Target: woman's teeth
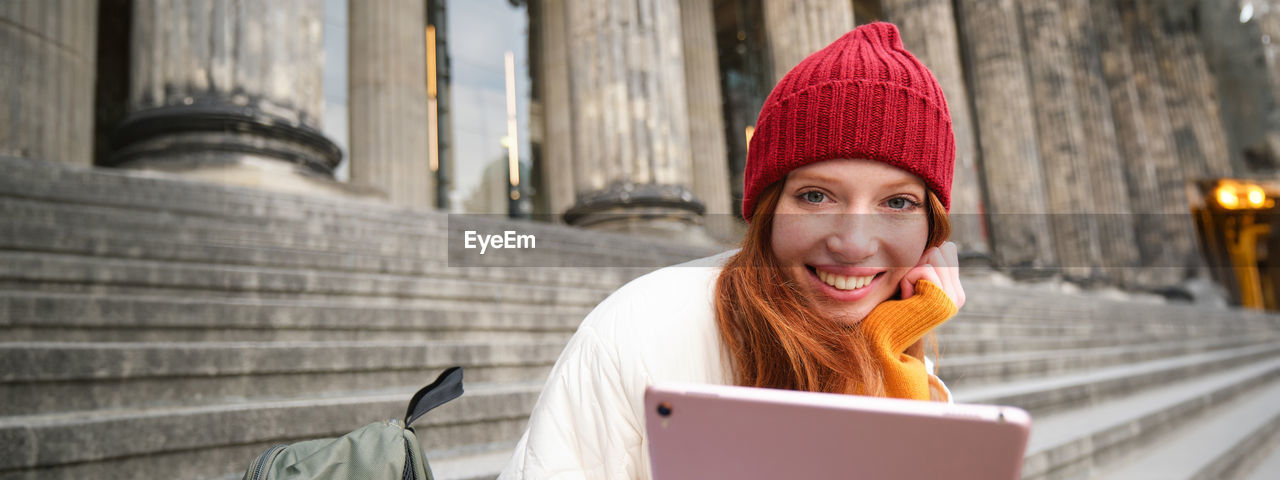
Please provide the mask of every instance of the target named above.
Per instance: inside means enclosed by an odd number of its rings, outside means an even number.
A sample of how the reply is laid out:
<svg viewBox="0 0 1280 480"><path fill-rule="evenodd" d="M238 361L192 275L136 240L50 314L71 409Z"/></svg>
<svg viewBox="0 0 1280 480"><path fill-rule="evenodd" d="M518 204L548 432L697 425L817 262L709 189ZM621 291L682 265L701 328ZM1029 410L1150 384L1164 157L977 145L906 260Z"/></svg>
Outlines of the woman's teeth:
<svg viewBox="0 0 1280 480"><path fill-rule="evenodd" d="M867 276L843 276L818 270L817 274L823 282L839 290L852 290L861 288L867 285L874 279L875 275Z"/></svg>

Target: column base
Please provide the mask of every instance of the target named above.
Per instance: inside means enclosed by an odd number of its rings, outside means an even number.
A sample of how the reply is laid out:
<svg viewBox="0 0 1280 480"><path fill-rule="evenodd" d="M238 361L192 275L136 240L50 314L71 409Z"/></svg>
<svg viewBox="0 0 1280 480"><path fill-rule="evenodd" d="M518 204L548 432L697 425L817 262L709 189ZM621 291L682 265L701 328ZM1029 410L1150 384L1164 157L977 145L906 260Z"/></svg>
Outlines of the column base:
<svg viewBox="0 0 1280 480"><path fill-rule="evenodd" d="M705 207L684 186L624 183L612 186L604 190L580 196L577 203L564 214L565 222L571 225L597 230L665 238L696 245L714 245L719 244L706 232L702 217Z"/></svg>
<svg viewBox="0 0 1280 480"><path fill-rule="evenodd" d="M289 164L319 175L331 176L342 157L340 148L318 131L308 126L270 115L252 107L209 102L153 108L132 113L112 135L112 155L105 165L126 167L171 162L186 163L207 162L217 164L235 163L239 158L252 157Z"/></svg>
<svg viewBox="0 0 1280 480"><path fill-rule="evenodd" d="M224 155L209 159L204 153L193 153L182 158L162 161L142 161L129 163L121 166L126 169L152 172L231 186L246 187L291 194L385 201L389 201L387 193L375 188L336 181L332 177L311 172L286 163L250 155L235 157Z"/></svg>

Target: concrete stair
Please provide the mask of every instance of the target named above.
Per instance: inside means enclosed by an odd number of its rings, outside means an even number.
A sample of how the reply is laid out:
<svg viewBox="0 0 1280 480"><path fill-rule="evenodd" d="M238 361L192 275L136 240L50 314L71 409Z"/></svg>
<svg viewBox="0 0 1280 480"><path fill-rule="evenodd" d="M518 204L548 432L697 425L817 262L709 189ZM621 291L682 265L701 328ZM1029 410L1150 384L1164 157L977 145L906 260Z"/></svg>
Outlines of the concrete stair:
<svg viewBox="0 0 1280 480"><path fill-rule="evenodd" d="M1280 442L1273 437L1269 444L1258 450L1264 453L1257 458L1257 463L1252 465L1251 472L1242 477L1237 477L1246 480L1267 480L1273 478L1276 472L1280 472Z"/></svg>
<svg viewBox="0 0 1280 480"><path fill-rule="evenodd" d="M1256 393L1224 403L1182 427L1184 434L1156 442L1148 449L1137 454L1128 462L1099 476L1101 480L1131 480L1178 478L1210 479L1237 478L1241 468L1248 469L1250 457L1260 457L1269 451L1257 447L1267 445L1280 429L1280 381L1271 380L1255 388Z"/></svg>
<svg viewBox="0 0 1280 480"><path fill-rule="evenodd" d="M0 480L46 478L239 478L248 462L272 444L339 435L377 419L401 416L410 395L448 365L466 367L467 395L420 420L417 428L438 479L491 479L509 458L550 366L584 315L616 287L654 268L714 253L713 249L499 218L462 218L368 202L294 196L196 183L155 174L72 168L0 157L0 313ZM959 401L1018 405L1031 411L1036 421L1024 471L1025 478L1275 478L1280 469L1280 322L1277 316L1169 303L1143 295L1070 293L1045 285L1018 285L979 275L964 279L969 300L962 313L939 329L939 372ZM467 266L452 247L463 224L535 233L539 247L496 267Z"/></svg>
<svg viewBox="0 0 1280 480"><path fill-rule="evenodd" d="M0 180L0 330L0 404L0 478L238 478L249 461L270 445L342 434L370 421L401 416L410 395L448 365L465 366L467 395L419 421L416 427L440 478L490 478L509 455L551 365L586 312L618 286L658 266L712 254L716 250L527 222L475 217L466 221L538 235L539 247L501 267L459 266L448 248L451 217L363 202L267 194L139 173L78 169L0 158L11 174Z"/></svg>

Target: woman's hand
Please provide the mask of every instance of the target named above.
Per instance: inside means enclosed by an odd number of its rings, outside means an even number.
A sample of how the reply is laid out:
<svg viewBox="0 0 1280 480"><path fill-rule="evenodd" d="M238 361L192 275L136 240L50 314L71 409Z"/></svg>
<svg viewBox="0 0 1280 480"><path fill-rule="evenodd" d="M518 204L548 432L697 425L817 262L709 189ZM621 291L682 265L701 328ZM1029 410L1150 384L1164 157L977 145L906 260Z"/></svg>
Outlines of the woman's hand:
<svg viewBox="0 0 1280 480"><path fill-rule="evenodd" d="M945 242L939 247L932 247L926 250L915 267L908 271L900 282L901 298L905 300L913 295L916 281L923 279L938 285L952 301L958 309L963 306L965 299L965 294L959 278L959 265L956 245L952 242Z"/></svg>

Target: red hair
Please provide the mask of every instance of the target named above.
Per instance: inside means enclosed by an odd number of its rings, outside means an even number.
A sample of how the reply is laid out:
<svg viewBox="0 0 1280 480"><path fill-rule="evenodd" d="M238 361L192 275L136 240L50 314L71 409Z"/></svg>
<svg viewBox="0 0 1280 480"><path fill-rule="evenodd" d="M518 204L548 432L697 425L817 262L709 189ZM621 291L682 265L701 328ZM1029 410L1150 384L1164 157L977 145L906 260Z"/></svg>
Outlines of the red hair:
<svg viewBox="0 0 1280 480"><path fill-rule="evenodd" d="M882 371L860 330L822 316L813 301L787 276L773 252L771 242L774 211L781 195L783 181L777 181L761 192L741 250L726 262L717 281L715 303L717 324L721 339L730 354L735 385L837 393L884 396ZM944 206L932 191L928 191L929 246L938 246L950 235L950 222ZM937 358L936 337L931 333L907 350L908 355L922 356L927 342Z"/></svg>

